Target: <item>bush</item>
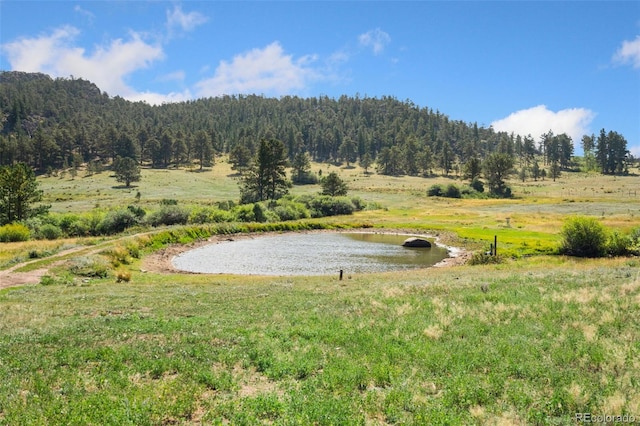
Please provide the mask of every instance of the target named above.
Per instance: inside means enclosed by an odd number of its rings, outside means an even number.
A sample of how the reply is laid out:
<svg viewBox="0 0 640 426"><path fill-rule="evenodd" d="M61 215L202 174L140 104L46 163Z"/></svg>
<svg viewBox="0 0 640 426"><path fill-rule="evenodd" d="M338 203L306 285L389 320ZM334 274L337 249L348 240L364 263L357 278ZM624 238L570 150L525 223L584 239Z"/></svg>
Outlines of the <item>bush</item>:
<svg viewBox="0 0 640 426"><path fill-rule="evenodd" d="M474 178L470 184L470 187L474 189L476 191L480 193L484 192L484 185L482 181L477 178Z"/></svg>
<svg viewBox="0 0 640 426"><path fill-rule="evenodd" d="M127 248L118 245L108 250L104 253L108 256L113 266L116 267L120 266L122 264L130 264L132 260L130 256L130 252Z"/></svg>
<svg viewBox="0 0 640 426"><path fill-rule="evenodd" d="M255 219L255 221L260 222L265 222L267 221L266 210L264 206L260 203L255 203L253 206L253 211Z"/></svg>
<svg viewBox="0 0 640 426"><path fill-rule="evenodd" d="M122 209L118 210L109 211L99 224L98 229L99 233L108 235L113 234L120 233L129 228L134 226L139 223L136 215L127 209Z"/></svg>
<svg viewBox="0 0 640 426"><path fill-rule="evenodd" d="M163 205L159 211L155 211L148 215L146 220L148 224L155 227L163 225L167 225L186 224L189 219L189 211L176 205L172 205Z"/></svg>
<svg viewBox="0 0 640 426"><path fill-rule="evenodd" d="M351 201L356 211L360 211L364 210L367 206L367 205L365 201L358 197L351 197Z"/></svg>
<svg viewBox="0 0 640 426"><path fill-rule="evenodd" d="M110 268L109 264L104 258L96 256L91 256L89 257L82 257L74 259L69 269L72 274L81 276L103 278L108 277Z"/></svg>
<svg viewBox="0 0 640 426"><path fill-rule="evenodd" d="M438 184L433 184L427 191L427 195L431 197L432 196L442 196L443 192L443 190L442 186Z"/></svg>
<svg viewBox="0 0 640 426"><path fill-rule="evenodd" d="M8 224L0 227L0 242L14 242L25 241L29 240L30 236L30 230L25 226L21 224L13 223L15 224Z"/></svg>
<svg viewBox="0 0 640 426"><path fill-rule="evenodd" d="M44 224L39 228L37 237L40 239L55 240L61 237L63 233L61 229L57 226L52 224Z"/></svg>
<svg viewBox="0 0 640 426"><path fill-rule="evenodd" d="M637 253L640 252L640 227L637 227L632 230L629 236L631 243L631 250Z"/></svg>
<svg viewBox="0 0 640 426"><path fill-rule="evenodd" d="M188 222L198 224L212 223L231 222L235 220L234 215L229 211L211 207L203 207L201 208L196 208L190 213Z"/></svg>
<svg viewBox="0 0 640 426"><path fill-rule="evenodd" d="M255 215L252 204L244 204L236 207L233 211L235 215L237 221L242 222L255 222Z"/></svg>
<svg viewBox="0 0 640 426"><path fill-rule="evenodd" d="M118 270L116 273L116 280L118 283L123 282L129 282L131 279L131 272L126 270Z"/></svg>
<svg viewBox="0 0 640 426"><path fill-rule="evenodd" d="M601 257L606 253L607 241L605 229L596 219L587 217L575 217L567 220L563 226L561 232L562 240L560 252L571 256L584 257Z"/></svg>
<svg viewBox="0 0 640 426"><path fill-rule="evenodd" d="M80 220L79 216L75 214L65 214L60 217L58 221L58 225L63 233L67 235L71 235L71 231L74 227L76 223Z"/></svg>
<svg viewBox="0 0 640 426"><path fill-rule="evenodd" d="M446 197L451 198L461 198L461 194L460 190L457 186L453 184L449 184L446 188L443 195Z"/></svg>
<svg viewBox="0 0 640 426"><path fill-rule="evenodd" d="M345 197L320 196L312 199L309 205L312 217L321 217L339 215L348 215L353 214L355 208L351 200Z"/></svg>
<svg viewBox="0 0 640 426"><path fill-rule="evenodd" d="M468 263L470 265L476 265L495 264L499 264L504 262L504 258L500 255L494 255L488 254L484 252L479 252L473 254Z"/></svg>
<svg viewBox="0 0 640 426"><path fill-rule="evenodd" d="M625 256L631 253L632 249L632 241L631 237L622 234L617 231L610 234L606 248L607 255L616 256Z"/></svg>
<svg viewBox="0 0 640 426"><path fill-rule="evenodd" d="M275 207L274 212L278 217L282 221L296 220L306 218L310 216L309 212L304 204L296 202L290 201L281 203Z"/></svg>
<svg viewBox="0 0 640 426"><path fill-rule="evenodd" d="M140 220L146 215L146 211L142 208L138 206L132 205L127 206L127 208L131 213L132 213Z"/></svg>
<svg viewBox="0 0 640 426"><path fill-rule="evenodd" d="M43 275L40 280L40 285L46 286L55 284L56 282L56 281L53 276L47 275Z"/></svg>

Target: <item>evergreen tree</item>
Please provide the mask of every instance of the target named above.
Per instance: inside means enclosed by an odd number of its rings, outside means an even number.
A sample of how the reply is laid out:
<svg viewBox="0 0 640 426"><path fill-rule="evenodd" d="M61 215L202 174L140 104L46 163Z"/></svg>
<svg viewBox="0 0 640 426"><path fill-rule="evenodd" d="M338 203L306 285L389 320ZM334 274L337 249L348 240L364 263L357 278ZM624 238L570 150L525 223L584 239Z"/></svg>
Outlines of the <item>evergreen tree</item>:
<svg viewBox="0 0 640 426"><path fill-rule="evenodd" d="M596 142L596 160L603 174L622 174L627 168L627 164L629 153L627 149L627 142L623 136L616 132L611 131L607 133L602 128Z"/></svg>
<svg viewBox="0 0 640 426"><path fill-rule="evenodd" d="M250 203L260 201L277 199L287 194L290 184L286 177L287 156L284 144L282 141L275 139L262 139L253 165L243 177L241 184L241 203Z"/></svg>
<svg viewBox="0 0 640 426"><path fill-rule="evenodd" d="M583 135L581 142L583 150L585 162L585 167L587 171L593 170L596 166L594 153L595 145L595 135L594 134L590 135Z"/></svg>
<svg viewBox="0 0 640 426"><path fill-rule="evenodd" d="M340 178L336 172L330 172L326 177L322 178L321 182L322 190L322 195L337 196L346 196L347 194L348 188L345 182Z"/></svg>
<svg viewBox="0 0 640 426"><path fill-rule="evenodd" d="M46 213L50 206L42 206L35 208L31 207L35 203L41 201L43 192L38 187L34 171L30 167L23 163L19 163L12 166L0 166L0 225L10 223L27 219L31 217Z"/></svg>
<svg viewBox="0 0 640 426"><path fill-rule="evenodd" d="M310 158L309 154L305 151L300 151L293 157L292 168L292 179L293 183L298 184L312 184L317 182L317 178L311 173L311 165Z"/></svg>
<svg viewBox="0 0 640 426"><path fill-rule="evenodd" d="M199 130L196 134L193 142L195 154L199 161L201 171L205 166L208 167L212 165L213 153L213 149L211 141L209 135L203 130Z"/></svg>
<svg viewBox="0 0 640 426"><path fill-rule="evenodd" d="M140 181L141 177L140 167L137 161L130 157L119 157L114 161L113 168L117 181L125 183L125 187L130 187L130 183Z"/></svg>
<svg viewBox="0 0 640 426"><path fill-rule="evenodd" d="M488 156L483 163L483 169L485 178L489 186L489 190L491 194L502 197L511 197L511 189L506 185L505 180L507 178L513 167L513 157L505 153L497 153L497 152Z"/></svg>
<svg viewBox="0 0 640 426"><path fill-rule="evenodd" d="M229 162L232 164L231 169L243 173L250 165L252 157L251 152L246 146L242 144L238 144L230 151L229 158Z"/></svg>
<svg viewBox="0 0 640 426"><path fill-rule="evenodd" d="M475 157L469 159L469 161L465 164L463 174L464 179L472 181L481 175L482 171L482 167L481 160Z"/></svg>
<svg viewBox="0 0 640 426"><path fill-rule="evenodd" d="M367 173L368 175L368 169L372 166L373 162L372 158L369 152L365 152L360 161L360 165L364 170L366 175Z"/></svg>

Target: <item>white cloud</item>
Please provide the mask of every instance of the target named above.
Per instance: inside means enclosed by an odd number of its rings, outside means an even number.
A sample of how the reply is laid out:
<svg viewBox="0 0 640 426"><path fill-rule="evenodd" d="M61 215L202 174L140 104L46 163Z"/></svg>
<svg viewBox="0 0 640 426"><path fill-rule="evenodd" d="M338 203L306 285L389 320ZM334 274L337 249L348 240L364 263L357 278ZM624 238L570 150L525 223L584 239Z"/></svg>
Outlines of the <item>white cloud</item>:
<svg viewBox="0 0 640 426"><path fill-rule="evenodd" d="M116 39L105 45L96 47L92 53L88 53L82 48L73 46L74 39L80 34L79 29L69 26L65 26L54 30L51 34L32 38L21 38L1 46L6 53L13 70L47 73L55 77L68 77L72 75L86 79L94 83L102 90L112 95L118 95L128 98L136 95L136 91L125 83L125 78L135 71L149 67L153 62L165 58L161 46L146 43L139 34L132 32L128 40Z"/></svg>
<svg viewBox="0 0 640 426"><path fill-rule="evenodd" d="M621 46L614 55L613 60L614 62L622 64L632 64L633 68L640 69L640 36L637 36L635 40L630 41L624 40Z"/></svg>
<svg viewBox="0 0 640 426"><path fill-rule="evenodd" d="M198 12L183 13L181 7L176 5L172 11L166 11L167 19L167 27L169 28L169 32L172 33L176 28L186 32L193 31L198 26L207 22L208 18L204 15Z"/></svg>
<svg viewBox="0 0 640 426"><path fill-rule="evenodd" d="M159 105L167 103L181 102L186 101L193 99L193 94L188 90L181 92L172 92L168 94L163 94L151 92L144 92L134 93L126 97L128 101L136 102L140 101L145 102L151 105Z"/></svg>
<svg viewBox="0 0 640 426"><path fill-rule="evenodd" d="M286 55L279 42L274 42L262 49L257 48L234 57L231 62L221 61L216 69L213 77L197 82L198 96L218 96L224 94L261 94L275 96L286 95L306 88L310 81L320 78L318 74L309 64L315 60L315 56L305 56L295 60L291 55Z"/></svg>
<svg viewBox="0 0 640 426"><path fill-rule="evenodd" d="M497 120L490 124L498 131L513 132L524 136L529 134L537 140L542 134L551 130L556 134L560 134L565 133L573 139L574 144L579 143L583 135L591 133L589 130L589 126L595 116L594 112L588 109L582 108L576 108L566 109L555 112L551 111L544 105L540 105L535 107L514 112L505 118Z"/></svg>
<svg viewBox="0 0 640 426"><path fill-rule="evenodd" d="M45 36L33 38L20 38L15 41L3 44L1 47L13 69L26 72L49 72L54 68L53 64L57 61L57 52L70 50L69 43L79 34L79 30L71 26L64 26L54 30L50 36Z"/></svg>
<svg viewBox="0 0 640 426"><path fill-rule="evenodd" d="M383 52L386 46L391 42L391 38L388 33L385 32L378 28L377 29L369 31L363 34L359 35L358 39L361 46L368 47L372 48L374 54L377 55Z"/></svg>
<svg viewBox="0 0 640 426"><path fill-rule="evenodd" d="M95 15L91 12L83 8L79 5L74 6L74 11L79 14L85 18L91 23L95 20Z"/></svg>

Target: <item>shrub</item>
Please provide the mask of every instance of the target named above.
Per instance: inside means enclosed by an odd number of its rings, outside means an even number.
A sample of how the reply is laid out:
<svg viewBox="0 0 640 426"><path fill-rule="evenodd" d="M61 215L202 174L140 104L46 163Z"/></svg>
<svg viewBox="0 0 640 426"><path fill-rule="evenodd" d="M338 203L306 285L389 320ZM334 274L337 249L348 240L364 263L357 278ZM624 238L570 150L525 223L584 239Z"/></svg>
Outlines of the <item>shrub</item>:
<svg viewBox="0 0 640 426"><path fill-rule="evenodd" d="M142 208L138 206L132 205L127 206L127 208L130 212L134 214L138 219L142 219L146 214L146 211Z"/></svg>
<svg viewBox="0 0 640 426"><path fill-rule="evenodd" d="M253 211L255 219L255 221L260 222L266 222L267 218L265 210L266 210L264 206L260 203L255 203L253 206Z"/></svg>
<svg viewBox="0 0 640 426"><path fill-rule="evenodd" d="M631 250L636 253L640 252L640 227L637 227L632 230L629 236L631 243Z"/></svg>
<svg viewBox="0 0 640 426"><path fill-rule="evenodd" d="M461 198L461 194L460 190L457 186L453 184L449 184L446 188L443 195L446 197L451 198Z"/></svg>
<svg viewBox="0 0 640 426"><path fill-rule="evenodd" d="M48 275L43 275L40 280L40 285L46 286L55 284L56 282L56 281L52 276Z"/></svg>
<svg viewBox="0 0 640 426"><path fill-rule="evenodd" d="M13 223L15 224L8 224L0 227L0 242L12 242L25 241L29 240L30 236L30 230L25 226L21 224Z"/></svg>
<svg viewBox="0 0 640 426"><path fill-rule="evenodd" d="M188 221L190 223L201 224L210 223L231 222L235 220L234 215L229 211L216 208L212 207L200 207L202 208L197 208L191 211Z"/></svg>
<svg viewBox="0 0 640 426"><path fill-rule="evenodd" d="M106 215L104 212L94 210L81 216L78 221L71 223L69 228L68 235L73 236L78 236L99 235L101 225Z"/></svg>
<svg viewBox="0 0 640 426"><path fill-rule="evenodd" d="M306 218L308 218L310 215L307 209L304 204L295 202L287 202L275 207L274 212L278 217L282 221L296 220Z"/></svg>
<svg viewBox="0 0 640 426"><path fill-rule="evenodd" d="M353 214L355 208L350 199L343 197L320 196L311 200L309 207L310 208L312 217L321 217L339 215L348 215Z"/></svg>
<svg viewBox="0 0 640 426"><path fill-rule="evenodd" d="M67 235L71 235L71 231L74 227L76 223L80 220L79 216L75 214L65 214L60 217L58 221L58 225L63 233Z"/></svg>
<svg viewBox="0 0 640 426"><path fill-rule="evenodd" d="M148 224L155 227L163 225L187 224L189 217L189 211L176 205L163 205L160 210L153 212L148 215L146 220Z"/></svg>
<svg viewBox="0 0 640 426"><path fill-rule="evenodd" d="M116 280L118 283L123 282L129 282L131 279L131 272L126 270L118 270L116 273Z"/></svg>
<svg viewBox="0 0 640 426"><path fill-rule="evenodd" d="M127 248L118 245L106 251L105 253L109 258L113 266L116 267L120 266L122 264L130 264L131 262L130 252Z"/></svg>
<svg viewBox="0 0 640 426"><path fill-rule="evenodd" d="M443 192L443 190L442 186L438 184L433 184L427 191L427 195L430 196L442 196Z"/></svg>
<svg viewBox="0 0 640 426"><path fill-rule="evenodd" d="M560 252L571 256L584 257L601 257L606 253L607 241L605 229L596 219L587 217L574 217L567 220L563 226L561 232L562 240Z"/></svg>
<svg viewBox="0 0 640 426"><path fill-rule="evenodd" d="M500 255L494 255L488 254L484 252L478 252L473 254L468 263L470 265L476 265L495 264L499 264L504 262L504 258Z"/></svg>
<svg viewBox="0 0 640 426"><path fill-rule="evenodd" d="M40 239L55 240L61 237L63 233L61 229L57 226L52 224L44 224L39 228L37 237Z"/></svg>
<svg viewBox="0 0 640 426"><path fill-rule="evenodd" d="M235 215L237 221L244 222L255 222L255 215L252 204L244 204L236 207L233 211Z"/></svg>
<svg viewBox="0 0 640 426"><path fill-rule="evenodd" d="M607 244L606 249L607 254L614 256L625 256L631 253L632 249L632 239L628 236L622 234L617 231L610 234Z"/></svg>
<svg viewBox="0 0 640 426"><path fill-rule="evenodd" d="M72 274L81 276L103 278L108 277L110 268L109 264L104 258L96 256L91 256L89 257L83 257L75 258L70 266L69 270Z"/></svg>
<svg viewBox="0 0 640 426"><path fill-rule="evenodd" d="M231 200L226 200L228 201L222 201L217 203L217 205L219 209L228 211L233 209L236 205L236 203L235 202Z"/></svg>
<svg viewBox="0 0 640 426"><path fill-rule="evenodd" d="M356 211L360 211L364 210L367 206L366 202L359 197L351 197L351 201Z"/></svg>
<svg viewBox="0 0 640 426"><path fill-rule="evenodd" d="M118 210L109 211L99 224L98 229L99 233L108 235L113 234L120 233L129 228L136 225L138 222L137 218L129 209L122 209Z"/></svg>
<svg viewBox="0 0 640 426"><path fill-rule="evenodd" d="M474 189L476 191L481 193L484 192L484 185L482 181L477 178L474 178L470 184L470 187Z"/></svg>

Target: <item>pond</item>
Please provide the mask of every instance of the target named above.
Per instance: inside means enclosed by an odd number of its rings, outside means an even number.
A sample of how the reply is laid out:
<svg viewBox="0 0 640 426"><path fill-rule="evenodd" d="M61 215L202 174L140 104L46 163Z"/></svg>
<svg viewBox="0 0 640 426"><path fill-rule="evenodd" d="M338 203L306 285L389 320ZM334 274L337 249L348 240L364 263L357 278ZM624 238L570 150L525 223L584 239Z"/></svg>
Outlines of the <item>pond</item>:
<svg viewBox="0 0 640 426"><path fill-rule="evenodd" d="M290 233L214 243L180 254L173 259L172 264L176 269L198 273L214 273L252 275L325 275L338 274L341 269L345 274L379 272L423 268L432 266L448 257L448 250L435 244L430 248L406 248L401 245L410 235L367 233L322 232L324 233Z"/></svg>

